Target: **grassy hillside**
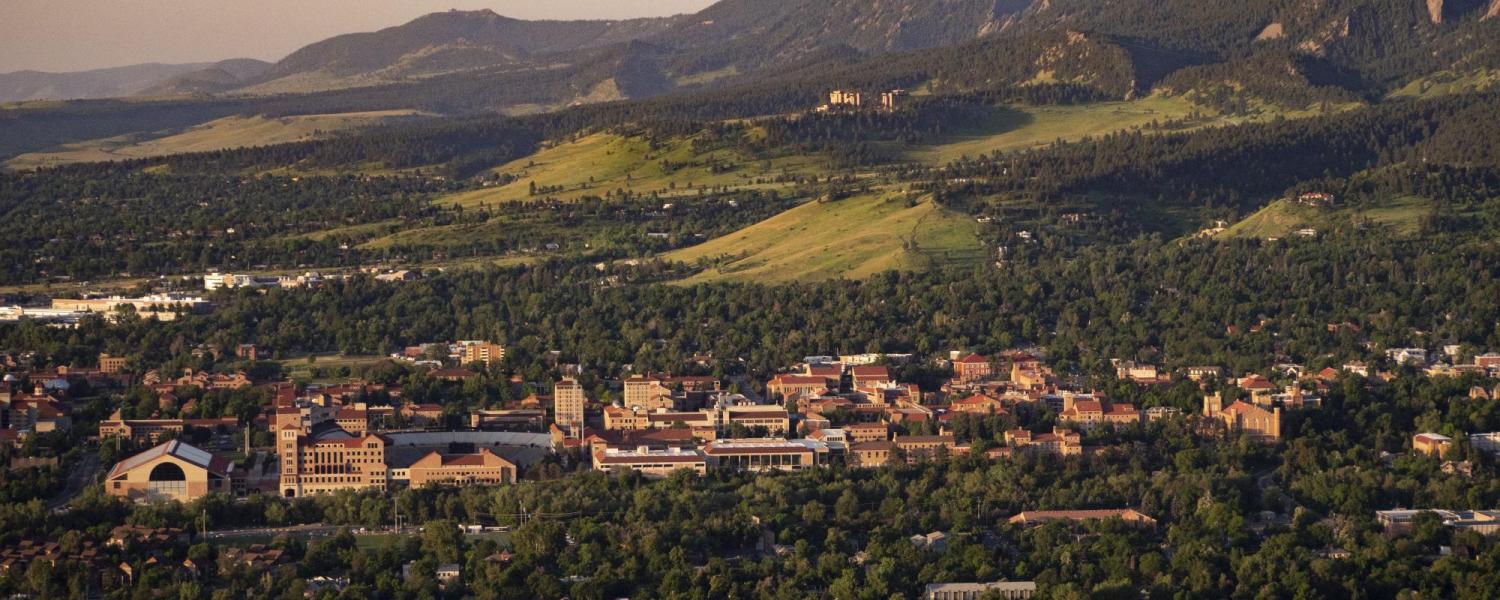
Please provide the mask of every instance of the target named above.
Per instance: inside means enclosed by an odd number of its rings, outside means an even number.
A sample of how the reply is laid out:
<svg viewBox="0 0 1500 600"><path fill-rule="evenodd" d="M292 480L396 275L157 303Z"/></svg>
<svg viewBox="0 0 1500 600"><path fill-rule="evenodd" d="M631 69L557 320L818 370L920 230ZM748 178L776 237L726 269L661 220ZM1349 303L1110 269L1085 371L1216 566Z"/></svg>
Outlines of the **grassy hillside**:
<svg viewBox="0 0 1500 600"><path fill-rule="evenodd" d="M154 135L129 135L72 143L55 150L23 154L5 163L8 168L25 169L75 163L130 159L312 140L329 137L340 132L413 116L415 112L395 110L368 112L296 116L278 118L233 116L218 119L180 131L166 132Z"/></svg>
<svg viewBox="0 0 1500 600"><path fill-rule="evenodd" d="M974 157L996 151L1010 152L1044 147L1058 141L1070 141L1127 130L1146 129L1163 133L1184 131L1199 128L1269 120L1279 117L1295 118L1313 116L1313 112L1293 112L1267 106L1252 114L1228 116L1195 105L1184 97L1156 94L1138 100L1050 106L1026 106L1013 109L998 109L987 119L951 135L941 143L916 147L907 152L908 159L928 164L943 164L966 156ZM1342 110L1350 106L1338 106Z"/></svg>
<svg viewBox="0 0 1500 600"><path fill-rule="evenodd" d="M1421 219L1431 213L1431 204L1421 198L1413 196L1402 196L1389 199L1373 206L1325 208L1301 205L1291 200L1278 200L1227 228L1219 237L1268 239L1289 237L1299 230L1308 228L1316 230L1321 234L1333 229L1359 224L1388 227L1393 232L1400 235L1412 235L1418 232Z"/></svg>
<svg viewBox="0 0 1500 600"><path fill-rule="evenodd" d="M1415 80L1400 88L1391 92L1388 97L1394 99L1412 99L1429 98L1438 96L1486 91L1500 87L1500 70L1480 70L1464 73L1445 71Z"/></svg>
<svg viewBox="0 0 1500 600"><path fill-rule="evenodd" d="M693 283L727 280L770 282L804 281L834 278L859 278L890 270L924 269L942 263L979 261L984 251L977 238L977 225L971 218L942 209L925 197L911 203L901 194L876 193L829 202L809 202L732 234L666 255L669 260L692 263L702 260L715 261L715 266L687 281Z"/></svg>
<svg viewBox="0 0 1500 600"><path fill-rule="evenodd" d="M529 199L532 184L549 191L542 195L568 201L591 195L601 196L617 189L644 194L657 193L664 197L696 195L698 188L724 186L739 189L783 187L774 180L781 175L818 172L825 160L813 157L796 157L756 160L725 149L695 154L690 139L676 139L654 149L645 138L599 133L551 145L531 156L496 168L494 172L514 175L519 178L508 184L453 195L447 201L467 207Z"/></svg>

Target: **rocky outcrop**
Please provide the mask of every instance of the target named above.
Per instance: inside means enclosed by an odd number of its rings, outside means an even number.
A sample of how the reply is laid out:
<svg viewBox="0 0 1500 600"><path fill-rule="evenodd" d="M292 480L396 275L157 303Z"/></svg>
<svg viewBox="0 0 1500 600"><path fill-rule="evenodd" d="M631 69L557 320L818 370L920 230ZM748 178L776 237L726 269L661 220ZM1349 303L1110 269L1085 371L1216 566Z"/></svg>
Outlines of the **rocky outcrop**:
<svg viewBox="0 0 1500 600"><path fill-rule="evenodd" d="M1444 0L1426 0L1426 6L1431 22L1435 24L1441 24L1444 19L1443 10L1444 12Z"/></svg>

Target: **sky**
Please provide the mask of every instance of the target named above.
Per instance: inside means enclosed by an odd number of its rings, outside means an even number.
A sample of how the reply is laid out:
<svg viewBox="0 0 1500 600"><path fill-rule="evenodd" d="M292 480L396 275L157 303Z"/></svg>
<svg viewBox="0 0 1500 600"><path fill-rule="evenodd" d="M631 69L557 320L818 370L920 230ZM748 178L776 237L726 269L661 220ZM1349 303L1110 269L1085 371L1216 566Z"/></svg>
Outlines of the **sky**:
<svg viewBox="0 0 1500 600"><path fill-rule="evenodd" d="M0 0L0 73L20 70L73 71L152 62L179 63L204 62L233 58L256 58L272 62L307 44L339 34L373 30L398 25L422 15L450 9L473 10L487 8L506 16L527 19L615 19L697 12L713 0Z"/></svg>

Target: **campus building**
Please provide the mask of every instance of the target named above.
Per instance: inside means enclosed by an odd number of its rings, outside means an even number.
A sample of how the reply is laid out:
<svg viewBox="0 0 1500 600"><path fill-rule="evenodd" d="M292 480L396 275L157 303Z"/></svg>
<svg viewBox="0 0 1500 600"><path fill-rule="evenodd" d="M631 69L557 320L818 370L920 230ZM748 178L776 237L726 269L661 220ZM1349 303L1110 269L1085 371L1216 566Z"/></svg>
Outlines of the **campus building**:
<svg viewBox="0 0 1500 600"><path fill-rule="evenodd" d="M105 477L105 492L113 496L144 502L171 501L189 502L211 493L229 493L232 489L232 464L227 460L190 445L174 440L151 448L116 464Z"/></svg>

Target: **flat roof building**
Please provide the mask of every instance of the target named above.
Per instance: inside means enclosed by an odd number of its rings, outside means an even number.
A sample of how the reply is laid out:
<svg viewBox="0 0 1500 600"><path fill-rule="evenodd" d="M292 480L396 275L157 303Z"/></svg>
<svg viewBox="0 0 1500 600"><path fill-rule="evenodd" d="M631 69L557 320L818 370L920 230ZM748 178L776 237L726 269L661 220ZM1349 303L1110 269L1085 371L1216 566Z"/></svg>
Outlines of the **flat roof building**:
<svg viewBox="0 0 1500 600"><path fill-rule="evenodd" d="M978 600L990 598L997 598L1005 600L1022 600L1032 598L1037 588L1035 582L1022 582L958 583L936 583L927 585L922 596L923 600Z"/></svg>

